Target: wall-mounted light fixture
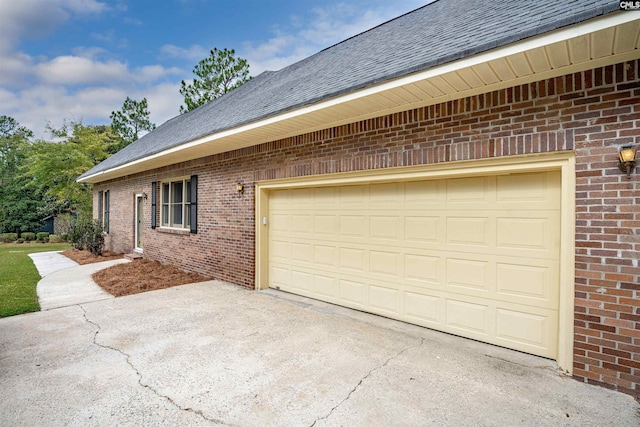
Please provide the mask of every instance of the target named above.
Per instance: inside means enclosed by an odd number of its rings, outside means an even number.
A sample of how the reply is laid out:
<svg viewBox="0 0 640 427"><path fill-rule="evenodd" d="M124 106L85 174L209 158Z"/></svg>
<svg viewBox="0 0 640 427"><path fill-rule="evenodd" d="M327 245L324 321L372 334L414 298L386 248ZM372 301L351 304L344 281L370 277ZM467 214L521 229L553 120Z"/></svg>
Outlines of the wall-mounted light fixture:
<svg viewBox="0 0 640 427"><path fill-rule="evenodd" d="M636 165L636 149L629 145L621 147L619 154L619 169L627 174L628 179L630 179L631 172L635 169Z"/></svg>
<svg viewBox="0 0 640 427"><path fill-rule="evenodd" d="M237 183L236 185L236 189L239 193L243 193L244 191L244 185L241 183Z"/></svg>
<svg viewBox="0 0 640 427"><path fill-rule="evenodd" d="M145 191L144 193L143 191L142 196L144 200L147 200L148 198L148 196Z"/></svg>

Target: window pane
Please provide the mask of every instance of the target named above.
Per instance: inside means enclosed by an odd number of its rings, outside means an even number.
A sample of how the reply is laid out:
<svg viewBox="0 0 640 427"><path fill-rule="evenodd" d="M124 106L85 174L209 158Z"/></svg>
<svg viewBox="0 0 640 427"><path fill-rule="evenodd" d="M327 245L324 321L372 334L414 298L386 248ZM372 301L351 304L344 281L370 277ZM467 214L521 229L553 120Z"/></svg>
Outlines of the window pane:
<svg viewBox="0 0 640 427"><path fill-rule="evenodd" d="M183 199L183 183L181 180L180 182L176 182L172 183L172 198L171 203L182 203Z"/></svg>
<svg viewBox="0 0 640 427"><path fill-rule="evenodd" d="M184 211L185 211L184 215L185 221L185 228L189 228L190 226L190 217L191 207L189 204L185 204L184 207Z"/></svg>
<svg viewBox="0 0 640 427"><path fill-rule="evenodd" d="M169 203L169 184L167 183L163 183L162 186L162 202L165 203Z"/></svg>
<svg viewBox="0 0 640 427"><path fill-rule="evenodd" d="M172 226L178 227L182 227L182 204L173 204L172 207Z"/></svg>
<svg viewBox="0 0 640 427"><path fill-rule="evenodd" d="M162 202L161 217L161 224L164 226L169 226L170 221L169 216L169 196L170 194L169 183L162 183L162 191L161 195L162 197L161 204Z"/></svg>
<svg viewBox="0 0 640 427"><path fill-rule="evenodd" d="M191 201L191 181L189 180L185 182L187 183L186 184L185 199L186 203L190 203Z"/></svg>
<svg viewBox="0 0 640 427"><path fill-rule="evenodd" d="M167 204L163 204L162 209L162 217L161 215L162 221L162 225L167 226L168 226L169 222L169 205Z"/></svg>

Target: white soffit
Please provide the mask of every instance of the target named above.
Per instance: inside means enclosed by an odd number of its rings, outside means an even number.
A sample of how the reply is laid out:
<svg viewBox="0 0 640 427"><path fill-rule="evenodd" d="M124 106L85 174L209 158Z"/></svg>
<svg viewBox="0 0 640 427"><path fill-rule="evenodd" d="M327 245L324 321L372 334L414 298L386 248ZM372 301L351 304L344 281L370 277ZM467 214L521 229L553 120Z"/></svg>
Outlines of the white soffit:
<svg viewBox="0 0 640 427"><path fill-rule="evenodd" d="M479 54L356 91L275 116L213 134L84 178L82 182L99 182L209 155L216 154L357 121L518 85L602 66L640 58L640 13L621 11Z"/></svg>

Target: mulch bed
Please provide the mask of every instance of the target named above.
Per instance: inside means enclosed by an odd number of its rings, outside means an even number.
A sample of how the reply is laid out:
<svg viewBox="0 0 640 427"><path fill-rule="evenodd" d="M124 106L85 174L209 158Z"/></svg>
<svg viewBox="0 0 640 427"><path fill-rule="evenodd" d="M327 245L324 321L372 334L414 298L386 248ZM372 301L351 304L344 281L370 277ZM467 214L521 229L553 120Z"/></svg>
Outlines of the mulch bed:
<svg viewBox="0 0 640 427"><path fill-rule="evenodd" d="M144 259L138 259L131 262L116 265L94 273L92 279L107 292L117 297L177 286L187 284L211 280L211 278L205 277L195 273L189 273L169 265L164 265L156 261L152 261Z"/></svg>
<svg viewBox="0 0 640 427"><path fill-rule="evenodd" d="M62 254L66 256L79 264L83 265L93 263L106 261L110 260L123 258L123 253L112 253L108 251L103 251L102 256L95 256L90 252L86 250L71 249L62 252Z"/></svg>

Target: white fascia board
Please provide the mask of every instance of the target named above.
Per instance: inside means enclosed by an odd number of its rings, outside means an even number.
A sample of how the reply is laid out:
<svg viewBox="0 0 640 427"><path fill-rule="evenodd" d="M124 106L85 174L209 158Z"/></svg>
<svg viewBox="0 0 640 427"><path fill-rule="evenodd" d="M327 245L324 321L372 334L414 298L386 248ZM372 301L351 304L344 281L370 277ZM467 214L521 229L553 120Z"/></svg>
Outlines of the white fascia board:
<svg viewBox="0 0 640 427"><path fill-rule="evenodd" d="M79 179L78 182L89 181L103 174L110 173L177 152L196 147L200 145L301 116L399 87L425 80L430 78L509 56L585 35L640 19L640 14L625 12L615 12L605 16L576 24L572 26L534 37L486 52L435 67L360 90L288 112L251 123L202 137L149 156Z"/></svg>

